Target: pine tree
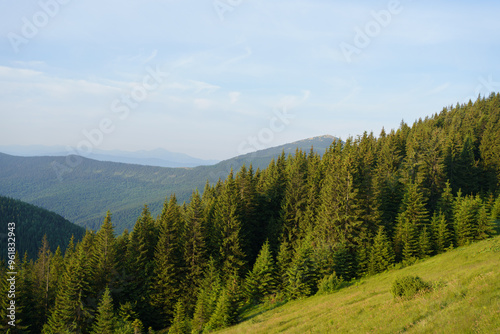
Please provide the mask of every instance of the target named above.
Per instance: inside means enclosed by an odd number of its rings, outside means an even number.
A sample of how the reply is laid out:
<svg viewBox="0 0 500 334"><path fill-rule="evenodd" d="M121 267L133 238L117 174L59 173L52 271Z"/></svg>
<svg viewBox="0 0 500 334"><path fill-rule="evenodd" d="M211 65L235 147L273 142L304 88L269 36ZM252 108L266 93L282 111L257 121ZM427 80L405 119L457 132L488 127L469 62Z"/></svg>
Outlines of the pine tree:
<svg viewBox="0 0 500 334"><path fill-rule="evenodd" d="M188 321L187 321L184 307L183 303L180 301L176 303L175 309L175 313L174 318L172 324L168 332L168 334L188 334L189 330Z"/></svg>
<svg viewBox="0 0 500 334"><path fill-rule="evenodd" d="M399 212L400 205L404 192L403 186L400 180L399 169L402 159L402 148L398 143L395 133L392 131L388 136L382 136L378 142L379 147L378 154L377 165L374 172L374 194L377 206L381 214L381 223L384 227L389 238L393 237L395 232L396 218Z"/></svg>
<svg viewBox="0 0 500 334"><path fill-rule="evenodd" d="M440 210L439 214L434 213L434 214L431 220L431 224L432 232L436 253L438 254L442 253L452 245L452 236L449 231L449 227L444 214Z"/></svg>
<svg viewBox="0 0 500 334"><path fill-rule="evenodd" d="M420 250L419 258L426 258L430 256L431 256L432 252L433 252L432 239L431 235L427 228L428 227L424 225L420 233L419 238L419 252Z"/></svg>
<svg viewBox="0 0 500 334"><path fill-rule="evenodd" d="M222 281L214 260L210 259L208 263L203 281L201 282L198 294L197 301L193 318L193 332L197 333L201 333L208 322L215 309L218 297L220 296L222 288Z"/></svg>
<svg viewBox="0 0 500 334"><path fill-rule="evenodd" d="M335 150L335 154L333 154L329 163L321 195L321 206L318 215L318 228L319 238L329 243L334 244L336 243L348 245L355 245L360 235L364 231L363 223L360 218L361 213L358 206L357 191L354 186L352 172L352 155L351 143L349 139L344 146L340 141L336 143Z"/></svg>
<svg viewBox="0 0 500 334"><path fill-rule="evenodd" d="M206 229L203 205L198 191L192 193L190 204L187 209L186 218L186 232L185 236L186 240L184 247L184 262L186 266L186 274L185 295L187 314L192 314L196 300L199 285L203 277L205 265L207 259L205 239L206 239Z"/></svg>
<svg viewBox="0 0 500 334"><path fill-rule="evenodd" d="M317 267L313 257L313 251L308 240L304 240L299 248L297 249L293 259L286 273L285 292L286 296L290 299L295 299L309 296L315 293L318 278L317 275Z"/></svg>
<svg viewBox="0 0 500 334"><path fill-rule="evenodd" d="M215 213L215 227L218 232L219 246L218 262L221 264L223 277L227 278L235 273L239 274L243 268L245 255L242 250L241 245L242 243L240 238L241 228L241 223L238 212L239 206L236 188L236 183L231 173L224 185L220 196L217 201Z"/></svg>
<svg viewBox="0 0 500 334"><path fill-rule="evenodd" d="M94 324L92 334L113 334L115 329L115 320L113 308L113 301L110 292L109 288L106 288L104 293L98 306L96 319Z"/></svg>
<svg viewBox="0 0 500 334"><path fill-rule="evenodd" d="M369 273L374 274L382 272L386 270L390 265L394 263L394 255L391 243L387 237L383 227L380 226L378 232L373 241L373 245L370 249L370 256Z"/></svg>
<svg viewBox="0 0 500 334"><path fill-rule="evenodd" d="M46 234L44 235L33 270L35 286L40 287L35 291L36 295L36 313L33 320L35 328L41 328L46 321L48 314L49 305L53 302L52 298L54 286L52 284L51 276L53 276L53 268L51 268L52 256Z"/></svg>
<svg viewBox="0 0 500 334"><path fill-rule="evenodd" d="M154 257L156 246L158 242L158 230L147 205L144 207L140 217L137 221L129 238L126 258L127 260L124 289L123 293L125 301L137 302L136 310L139 314L139 318L145 322L148 326L157 319L156 315L150 303L151 285L154 272Z"/></svg>
<svg viewBox="0 0 500 334"><path fill-rule="evenodd" d="M255 263L252 271L248 273L245 282L243 289L246 300L251 303L258 303L262 301L263 297L272 293L276 289L275 270L274 261L270 249L269 243L267 240L262 247Z"/></svg>
<svg viewBox="0 0 500 334"><path fill-rule="evenodd" d="M475 240L479 241L491 237L494 233L494 225L493 221L489 216L486 208L484 204L479 208L477 215L477 230Z"/></svg>
<svg viewBox="0 0 500 334"><path fill-rule="evenodd" d="M458 197L455 206L454 214L455 232L458 246L466 245L478 239L480 234L487 231L491 231L491 228L488 227L487 216L481 208L484 206L479 196L474 197L472 196L466 196L464 197ZM479 227L480 221L482 226L481 231ZM482 216L479 214L483 211ZM481 221L480 218L484 219Z"/></svg>
<svg viewBox="0 0 500 334"><path fill-rule="evenodd" d="M77 246L74 253L67 261L64 273L61 279L60 287L56 299L54 308L46 324L44 325L42 333L59 333L72 332L76 333L85 332L89 329L93 311L91 307L92 301L88 299L90 292L90 283L92 275L92 271L91 264L88 260L89 255L92 256L93 252L93 248L95 233L88 231L82 240Z"/></svg>
<svg viewBox="0 0 500 334"><path fill-rule="evenodd" d="M152 284L151 299L151 303L154 309L158 311L153 320L158 328L164 328L168 323L172 321L174 314L174 308L181 295L182 284L184 275L183 250L182 238L183 226L182 215L174 194L170 199L167 205L166 201L159 223L159 240L155 251L154 262L155 273Z"/></svg>
<svg viewBox="0 0 500 334"><path fill-rule="evenodd" d="M22 261L19 260L17 252L16 255L16 261L18 274L16 280L15 303L16 301L15 328L16 332L24 333L29 332L33 329L34 322L33 321L36 314L36 299L35 288L33 278L33 262L29 259L26 251Z"/></svg>
<svg viewBox="0 0 500 334"><path fill-rule="evenodd" d="M284 235L293 246L297 241L304 237L305 231L303 227L307 202L307 162L306 155L301 151L297 149L295 155L288 158L286 171L287 179L285 194L281 210L281 219L283 226L282 235Z"/></svg>
<svg viewBox="0 0 500 334"><path fill-rule="evenodd" d="M111 213L108 211L100 230L96 233L95 252L92 260L94 269L94 280L93 278L94 293L99 294L111 283L112 278L116 276L115 268L116 264L115 241L114 228L111 221Z"/></svg>
<svg viewBox="0 0 500 334"><path fill-rule="evenodd" d="M340 244L335 251L333 256L334 268L336 275L346 281L348 281L356 277L356 274L358 270L357 265L356 259L356 255L353 248L345 244Z"/></svg>
<svg viewBox="0 0 500 334"><path fill-rule="evenodd" d="M412 258L417 258L421 256L419 244L419 238L420 232L427 223L428 221L428 213L425 207L425 202L422 194L419 190L417 184L409 184L402 203L401 211L397 218L398 222L395 241L397 256L404 260L409 260Z"/></svg>
<svg viewBox="0 0 500 334"><path fill-rule="evenodd" d="M238 277L234 276L228 277L228 279L219 296L214 310L205 328L209 331L222 329L235 324L237 321L238 316L239 292Z"/></svg>

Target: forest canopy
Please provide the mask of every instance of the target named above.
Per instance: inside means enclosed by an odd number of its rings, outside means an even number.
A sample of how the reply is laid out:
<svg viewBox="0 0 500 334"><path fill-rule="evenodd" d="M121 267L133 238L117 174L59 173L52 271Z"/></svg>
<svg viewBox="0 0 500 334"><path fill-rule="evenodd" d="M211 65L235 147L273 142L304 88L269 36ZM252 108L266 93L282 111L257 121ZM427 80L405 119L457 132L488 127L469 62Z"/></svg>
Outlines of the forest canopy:
<svg viewBox="0 0 500 334"><path fill-rule="evenodd" d="M98 231L88 230L80 242L68 246L64 254L41 247L35 260L19 260L19 330L34 333L129 333L170 329L169 333L207 332L235 324L244 308L267 301L283 301L301 298L340 287L345 282L384 271L396 265L404 266L451 249L490 237L498 232L500 216L500 93L468 103L444 108L440 113L415 121L411 126L403 122L398 129L378 134L365 133L357 137L334 141L324 155L298 150L292 156L283 154L262 171L246 165L215 184L207 184L202 194L194 190L189 203L178 203L175 194L166 199L161 214L155 218L145 206L132 231L116 236L111 212L107 215ZM5 270L0 274L5 294ZM5 305L0 305L0 312L5 312Z"/></svg>

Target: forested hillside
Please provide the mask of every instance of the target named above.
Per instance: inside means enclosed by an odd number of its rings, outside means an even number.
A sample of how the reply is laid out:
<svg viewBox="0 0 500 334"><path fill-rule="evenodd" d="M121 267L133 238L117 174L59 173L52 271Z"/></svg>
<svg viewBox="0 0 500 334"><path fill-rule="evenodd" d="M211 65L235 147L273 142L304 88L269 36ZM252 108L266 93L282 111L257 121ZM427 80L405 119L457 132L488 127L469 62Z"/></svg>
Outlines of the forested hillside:
<svg viewBox="0 0 500 334"><path fill-rule="evenodd" d="M102 218L108 210L112 210L116 229L120 233L126 228L131 229L144 204L148 204L154 217L161 213L162 203L170 194L175 193L180 202L189 200L192 191L196 188L202 190L207 182L215 183L220 178L225 179L232 168L239 169L243 164L251 162L256 166L265 167L274 157L278 157L282 151L291 152L298 148L304 148L309 150L312 145L318 153L323 153L331 143L331 137L325 136L301 141L233 158L212 166L202 166L195 168L167 168L98 161L74 156L66 157L18 157L0 153L0 195L9 196L53 211L78 225L96 230L102 222Z"/></svg>
<svg viewBox="0 0 500 334"><path fill-rule="evenodd" d="M2 252L0 259L7 260L7 224L11 222L15 223L16 246L17 250L22 256L27 252L30 258L36 257L38 251L42 246L42 240L45 234L46 240L52 252L55 252L59 245L63 253L72 235L76 241L80 241L85 233L85 229L73 224L62 217L54 213L27 203L1 196L0 197L0 225L3 229L0 233L0 248Z"/></svg>
<svg viewBox="0 0 500 334"><path fill-rule="evenodd" d="M444 108L440 113L390 131L383 130L378 137L370 133L334 142L323 156L299 150L292 156L282 155L263 170L245 166L214 185L207 185L202 194L193 191L189 203L180 205L174 194L165 202L161 213L156 219L145 206L132 231L115 236L112 214L108 214L98 232L88 231L80 243L68 248L63 258L48 255L49 261L23 262L19 267L18 319L27 331L49 333L125 333L157 331L169 328L169 333L207 332L236 324L243 309L263 302L276 303L310 296L320 289L329 291L353 279L382 272L394 265L406 266L420 260L497 234L500 215L500 93L471 103ZM46 293L41 295L36 283L50 277ZM56 271L39 270L42 262ZM5 305L0 305L0 312L5 312Z"/></svg>

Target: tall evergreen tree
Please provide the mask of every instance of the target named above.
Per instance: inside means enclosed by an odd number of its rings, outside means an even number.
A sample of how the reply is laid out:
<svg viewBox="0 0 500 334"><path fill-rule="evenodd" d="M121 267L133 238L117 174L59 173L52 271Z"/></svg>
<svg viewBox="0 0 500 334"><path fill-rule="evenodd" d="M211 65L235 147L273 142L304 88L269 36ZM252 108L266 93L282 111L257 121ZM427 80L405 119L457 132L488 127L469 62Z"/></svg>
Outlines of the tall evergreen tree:
<svg viewBox="0 0 500 334"><path fill-rule="evenodd" d="M216 307L217 301L221 293L223 287L221 277L214 260L210 259L207 266L204 279L201 283L199 291L192 323L192 328L194 333L201 333L210 319Z"/></svg>
<svg viewBox="0 0 500 334"><path fill-rule="evenodd" d="M183 235L183 223L181 211L174 194L168 202L166 201L159 223L159 240L156 248L154 260L154 276L152 284L151 303L155 310L157 310L156 319L153 319L157 328L163 328L172 321L174 314L174 308L181 295L184 278L183 245L182 241Z"/></svg>
<svg viewBox="0 0 500 334"><path fill-rule="evenodd" d="M355 244L364 228L363 223L360 218L360 211L358 205L357 190L354 186L352 172L352 149L350 139L344 145L340 141L335 144L335 152L331 159L321 194L321 205L318 217L318 230L320 234L320 238L333 245L336 243L345 245L350 247Z"/></svg>
<svg viewBox="0 0 500 334"><path fill-rule="evenodd" d="M82 240L77 246L74 253L68 260L60 285L56 299L54 308L47 322L43 328L43 333L64 333L68 332L77 333L86 333L90 327L94 311L92 306L94 301L89 300L91 278L93 278L91 264L88 260L88 255L92 256L94 243L95 234L88 231Z"/></svg>
<svg viewBox="0 0 500 334"><path fill-rule="evenodd" d="M175 313L172 325L169 329L168 334L188 334L189 332L188 320L187 320L184 306L182 302L183 301L178 301L175 307Z"/></svg>
<svg viewBox="0 0 500 334"><path fill-rule="evenodd" d="M124 291L125 301L136 302L136 309L141 320L145 322L148 327L156 319L153 319L155 314L152 309L149 296L151 292L151 285L154 272L154 256L156 247L158 240L158 229L151 214L147 205L145 205L140 216L135 225L134 229L130 235L126 255L127 262L125 278Z"/></svg>
<svg viewBox="0 0 500 334"><path fill-rule="evenodd" d="M93 281L94 293L99 294L108 286L116 275L116 255L114 228L111 221L111 213L108 211L99 231L96 234L95 251L92 261L94 269L94 279Z"/></svg>
<svg viewBox="0 0 500 334"><path fill-rule="evenodd" d="M402 202L401 211L397 218L398 224L395 239L396 254L400 259L409 260L412 258L419 258L421 255L420 251L419 238L420 233L424 226L426 226L428 222L428 213L425 207L425 201L421 192L416 184L409 184Z"/></svg>
<svg viewBox="0 0 500 334"><path fill-rule="evenodd" d="M216 227L219 232L219 249L218 260L221 265L223 278L227 278L234 274L239 274L243 268L245 255L242 250L242 243L240 238L241 228L241 222L239 216L239 206L235 181L231 173L224 185L216 206L215 217Z"/></svg>
<svg viewBox="0 0 500 334"><path fill-rule="evenodd" d="M113 301L110 292L109 288L106 288L99 304L97 311L96 319L93 328L92 334L114 334L115 328L115 319L113 307Z"/></svg>
<svg viewBox="0 0 500 334"><path fill-rule="evenodd" d="M196 298L198 291L198 286L203 278L204 270L207 258L206 245L205 241L206 237L206 229L203 204L198 191L192 193L190 204L187 207L186 220L184 254L184 262L186 266L186 273L185 294L184 298L186 301L185 307L188 314L192 314L196 302Z"/></svg>
<svg viewBox="0 0 500 334"><path fill-rule="evenodd" d="M286 273L285 294L288 298L293 299L310 296L316 292L315 291L318 279L317 265L314 261L313 250L310 244L309 240L305 239L301 244L297 250L289 267Z"/></svg>
<svg viewBox="0 0 500 334"><path fill-rule="evenodd" d="M276 289L275 267L273 258L270 249L269 242L266 240L261 250L253 267L253 270L248 273L243 287L243 292L247 301L251 303L259 303L267 295L271 294Z"/></svg>
<svg viewBox="0 0 500 334"><path fill-rule="evenodd" d="M394 263L394 255L392 245L385 232L383 227L381 226L378 231L378 232L373 241L373 245L370 249L370 256L369 273L374 274L382 272L387 269L390 265Z"/></svg>
<svg viewBox="0 0 500 334"><path fill-rule="evenodd" d="M439 215L435 212L431 220L432 235L433 237L436 253L438 254L442 253L452 245L452 235L449 230L448 223L444 214L440 210Z"/></svg>

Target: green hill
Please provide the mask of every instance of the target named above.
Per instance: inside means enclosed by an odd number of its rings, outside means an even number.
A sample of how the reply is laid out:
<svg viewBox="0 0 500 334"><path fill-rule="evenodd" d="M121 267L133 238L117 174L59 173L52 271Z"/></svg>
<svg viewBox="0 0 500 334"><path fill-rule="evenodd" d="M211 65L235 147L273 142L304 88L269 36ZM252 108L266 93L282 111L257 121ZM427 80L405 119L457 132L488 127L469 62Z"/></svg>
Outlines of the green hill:
<svg viewBox="0 0 500 334"><path fill-rule="evenodd" d="M214 183L220 178L225 179L232 169L239 170L243 164L253 164L254 169L267 167L271 160L278 157L283 151L287 154L295 152L297 148L309 151L312 145L318 153L324 153L334 139L330 136L321 136L249 154L224 161L216 165L191 168L168 168L99 161L83 158L79 161L75 157L18 157L0 153L0 195L9 196L54 211L75 224L97 230L108 209L112 212L117 233L121 233L126 228L131 229L140 215L143 205L148 204L153 216L159 215L165 199L174 192L180 202L187 201L195 188L202 191L207 181ZM74 167L68 161L78 161Z"/></svg>
<svg viewBox="0 0 500 334"><path fill-rule="evenodd" d="M7 243L8 223L15 222L15 239L16 249L22 257L26 250L30 258L35 258L42 243L43 236L46 235L51 251L54 253L58 246L64 251L70 240L71 236L75 236L75 242L81 239L86 231L83 228L73 224L55 213L18 200L0 196L0 225L2 229L0 236L0 248L2 251L0 259L6 259L7 255Z"/></svg>
<svg viewBox="0 0 500 334"><path fill-rule="evenodd" d="M500 236L439 255L400 270L394 270L360 280L353 285L330 295L312 297L291 302L279 307L270 303L247 312L243 316L244 322L220 333L388 333L500 333ZM408 275L417 275L425 281L432 283L432 290L408 300L396 299L391 295L391 287L394 279Z"/></svg>

